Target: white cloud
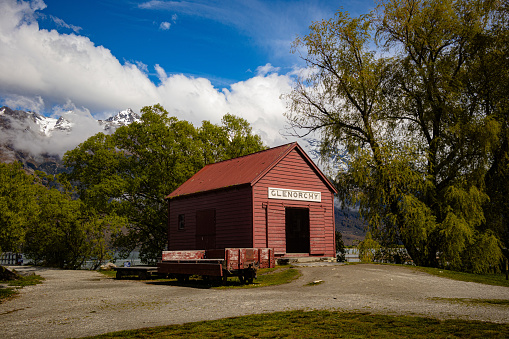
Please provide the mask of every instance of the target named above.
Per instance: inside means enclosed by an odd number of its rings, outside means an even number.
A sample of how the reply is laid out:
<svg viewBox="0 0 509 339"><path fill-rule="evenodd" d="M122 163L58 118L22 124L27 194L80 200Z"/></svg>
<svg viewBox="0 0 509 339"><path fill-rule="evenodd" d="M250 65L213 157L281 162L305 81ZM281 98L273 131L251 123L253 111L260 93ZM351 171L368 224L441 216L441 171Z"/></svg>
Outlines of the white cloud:
<svg viewBox="0 0 509 339"><path fill-rule="evenodd" d="M169 22L161 22L160 27L159 25L159 29L164 30L169 30L171 26L171 23Z"/></svg>
<svg viewBox="0 0 509 339"><path fill-rule="evenodd" d="M157 63L154 67L158 76L158 77L161 81L165 81L168 77L164 69L158 64Z"/></svg>
<svg viewBox="0 0 509 339"><path fill-rule="evenodd" d="M62 27L73 30L75 33L79 33L82 29L81 27L73 25L68 24L62 19L50 15L50 18L54 21L57 26Z"/></svg>
<svg viewBox="0 0 509 339"><path fill-rule="evenodd" d="M39 96L31 97L33 98L20 95L12 95L4 100L4 104L12 109L22 109L31 111L36 112L40 112L44 110L44 100Z"/></svg>
<svg viewBox="0 0 509 339"><path fill-rule="evenodd" d="M36 11L45 8L44 2L21 2L13 0L3 0L0 5L0 96L6 104L15 103L18 108L28 108L39 111L53 109L57 115L72 108L75 112L79 111L79 124L85 127L80 133L85 138L97 132L87 124L91 112L97 117L104 118L107 112L112 114L128 107L138 111L144 106L160 103L173 115L199 126L204 119L218 124L222 116L228 112L242 117L251 123L255 132L261 135L265 144L273 146L288 142L278 133L284 128L286 105L280 98L280 94L289 92L292 87L292 74L279 74L279 69L269 64L258 67L255 76L245 81L236 83L225 89L216 89L208 79L191 77L180 74L167 75L164 69L157 64L153 66L160 80L160 84L154 84L147 75L149 67L137 61L121 63L107 48L95 45L89 38L74 34L61 34L55 30L49 31L40 28L34 19Z"/></svg>
<svg viewBox="0 0 509 339"><path fill-rule="evenodd" d="M264 76L270 73L275 73L279 72L280 68L276 67L273 67L270 63L266 64L267 65L257 67L256 72L257 76L258 75Z"/></svg>

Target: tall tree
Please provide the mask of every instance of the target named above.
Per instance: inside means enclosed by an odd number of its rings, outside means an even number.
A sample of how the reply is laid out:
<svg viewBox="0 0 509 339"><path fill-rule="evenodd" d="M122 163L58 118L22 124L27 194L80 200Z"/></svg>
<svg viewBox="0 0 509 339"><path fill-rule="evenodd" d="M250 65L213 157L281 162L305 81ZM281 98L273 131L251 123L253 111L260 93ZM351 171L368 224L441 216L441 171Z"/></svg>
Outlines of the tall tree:
<svg viewBox="0 0 509 339"><path fill-rule="evenodd" d="M25 172L18 163L8 164L0 163L0 252L7 251L23 253L31 260L39 264L75 269L80 267L87 260L95 259L99 265L109 254L106 239L107 235L115 234L122 221L117 218L99 215L85 205L79 200L72 200L69 193L60 191L55 188L50 189L42 184L50 182L49 178L39 175L30 175Z"/></svg>
<svg viewBox="0 0 509 339"><path fill-rule="evenodd" d="M73 150L66 153L63 162L73 170L65 177L75 184L79 195L85 203L104 214L121 216L127 219L124 232L114 239L114 244L126 254L139 247L141 259L145 262L154 262L167 244L167 205L164 198L206 164L227 159L233 155L238 156L265 149L259 137L252 135L249 125L245 120L229 115L225 116L221 127L204 120L201 128L196 128L188 122L169 116L167 112L160 104L142 108L141 122L118 128L113 135L98 134L90 138ZM237 140L239 144L233 145L232 140Z"/></svg>
<svg viewBox="0 0 509 339"><path fill-rule="evenodd" d="M482 272L497 266L501 256L500 243L496 233L486 228L483 207L488 200L484 188L485 173L492 160L493 148L500 138L501 123L485 105L487 91L480 86L481 70L486 54L500 52L490 41L479 38L490 34L493 16L500 11L500 3L496 1L455 1L383 0L372 13L352 19L346 13L338 12L334 18L312 24L310 35L296 41L295 48L305 47L308 54L304 58L314 72L299 81L291 96L292 102L288 118L295 127L320 135L322 154L326 160L333 154L344 154L337 176L337 183L343 203L360 203L363 216L368 220L373 237L385 244L402 242L416 264L427 266L448 265L453 268ZM505 85L498 83L498 91L507 93Z"/></svg>
<svg viewBox="0 0 509 339"><path fill-rule="evenodd" d="M105 261L111 259L111 249L108 245L107 238L117 233L124 221L117 217L103 216L96 213L79 199L72 199L69 193L60 191L55 188L47 188L39 184L35 191L39 210L37 221L32 223L26 228L26 232L23 252L30 260L39 265L71 269L79 269L88 261L92 261L94 269Z"/></svg>
<svg viewBox="0 0 509 339"><path fill-rule="evenodd" d="M37 202L34 190L34 178L23 171L20 164L16 163L8 164L0 163L0 253L10 251L17 252L21 252L22 246L24 242L26 230L29 224L35 223L38 214Z"/></svg>
<svg viewBox="0 0 509 339"><path fill-rule="evenodd" d="M486 178L487 193L490 199L485 205L486 227L494 230L501 235L501 239L505 248L509 248L509 202L507 198L509 194L509 97L507 93L507 86L499 85L509 83L509 30L509 3L504 2L492 19L493 25L489 31L478 39L482 45L482 52L483 62L478 66L476 87L483 90L484 105L488 108L490 113L501 125L500 137L494 145L493 157Z"/></svg>

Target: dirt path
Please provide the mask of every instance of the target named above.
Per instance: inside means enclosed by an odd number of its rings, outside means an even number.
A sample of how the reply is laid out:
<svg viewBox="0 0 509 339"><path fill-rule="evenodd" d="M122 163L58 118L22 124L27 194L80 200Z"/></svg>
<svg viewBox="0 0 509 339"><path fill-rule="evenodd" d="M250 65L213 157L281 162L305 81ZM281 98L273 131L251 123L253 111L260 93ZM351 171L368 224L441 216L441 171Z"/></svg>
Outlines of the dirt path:
<svg viewBox="0 0 509 339"><path fill-rule="evenodd" d="M120 330L222 318L249 314L299 309L335 309L347 311L363 311L390 314L420 315L442 319L455 318L509 323L509 307L505 306L459 302L451 299L509 299L509 288L455 281L420 273L404 267L371 265L332 265L323 267L301 267L302 277L289 284L265 288L220 290L151 284L141 281L117 280L107 278L97 272L89 271L41 270L37 273L47 279L43 284L23 288L20 296L0 304L0 325L2 329L2 338L63 338L87 336ZM324 280L321 284L310 286L305 285L316 280Z"/></svg>

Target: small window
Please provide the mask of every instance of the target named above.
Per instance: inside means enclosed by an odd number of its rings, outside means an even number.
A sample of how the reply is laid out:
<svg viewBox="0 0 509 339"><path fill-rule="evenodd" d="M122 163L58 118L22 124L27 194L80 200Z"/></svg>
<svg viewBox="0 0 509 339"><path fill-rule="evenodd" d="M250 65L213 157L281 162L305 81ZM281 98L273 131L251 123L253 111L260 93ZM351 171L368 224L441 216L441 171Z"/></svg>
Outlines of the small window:
<svg viewBox="0 0 509 339"><path fill-rule="evenodd" d="M178 229L181 230L185 229L185 215L183 214L179 214L178 217Z"/></svg>

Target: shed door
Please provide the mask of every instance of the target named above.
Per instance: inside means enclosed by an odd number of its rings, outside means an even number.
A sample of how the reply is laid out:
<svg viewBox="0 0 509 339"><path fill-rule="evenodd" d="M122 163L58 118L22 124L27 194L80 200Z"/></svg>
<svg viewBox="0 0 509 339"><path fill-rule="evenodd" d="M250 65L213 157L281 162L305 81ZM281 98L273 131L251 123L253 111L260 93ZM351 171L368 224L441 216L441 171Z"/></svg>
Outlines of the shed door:
<svg viewBox="0 0 509 339"><path fill-rule="evenodd" d="M216 245L216 218L215 209L210 209L206 210L200 210L196 212L196 249L215 249Z"/></svg>
<svg viewBox="0 0 509 339"><path fill-rule="evenodd" d="M287 208L285 209L286 243L286 253L309 253L310 247L309 209L305 208Z"/></svg>

